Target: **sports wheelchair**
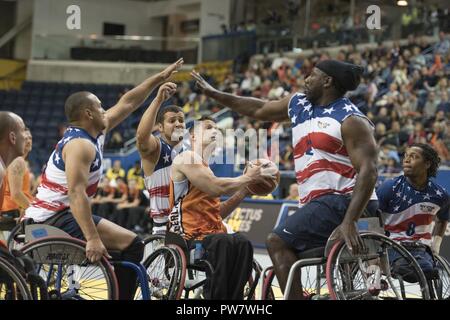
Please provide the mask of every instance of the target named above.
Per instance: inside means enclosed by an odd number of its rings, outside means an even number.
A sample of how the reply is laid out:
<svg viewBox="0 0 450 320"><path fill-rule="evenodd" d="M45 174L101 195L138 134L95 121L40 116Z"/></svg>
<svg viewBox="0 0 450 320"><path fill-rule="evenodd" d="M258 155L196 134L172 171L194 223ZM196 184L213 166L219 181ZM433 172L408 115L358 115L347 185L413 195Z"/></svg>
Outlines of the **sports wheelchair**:
<svg viewBox="0 0 450 320"><path fill-rule="evenodd" d="M379 300L430 299L429 281L411 254L401 245L383 235L382 220L378 217L360 219L357 223L364 246L360 254L352 254L343 240L332 242L334 232L330 237L325 247L317 248L298 253L299 260L293 264L290 270L284 294L280 290L272 267L264 268L261 279L261 299L288 299L294 282L298 281L302 290L301 294L305 299L362 300ZM396 263L392 263L389 258L394 251L404 262L401 269Z"/></svg>
<svg viewBox="0 0 450 320"><path fill-rule="evenodd" d="M111 261L104 257L98 262L94 264L89 262L86 257L85 247L86 242L72 237L63 231L50 225L40 224L35 224L31 219L23 220L19 227L11 233L8 243L11 248L20 248L21 252L35 263L36 272L45 282L48 292L49 299L58 300L116 300L119 296L119 289L117 279L113 270L114 266L119 265L132 269L137 275L139 290L139 299L149 300L151 296L145 268L141 265L121 260L121 251L107 250L112 257Z"/></svg>
<svg viewBox="0 0 450 320"><path fill-rule="evenodd" d="M209 277L214 273L214 267L206 260L201 258L194 261L191 260L192 253L186 241L180 235L169 232L164 236L159 235L151 236L146 239L146 243L151 244L153 250L148 257L144 260L143 264L147 271L148 279L153 299L203 299L208 281ZM252 273L244 289L244 298L248 300L256 299L255 291L262 269L257 261L253 259L252 268Z"/></svg>
<svg viewBox="0 0 450 320"><path fill-rule="evenodd" d="M43 300L48 298L45 284L39 276L35 273L33 262L18 251L9 252L5 244L0 240L0 300L31 300L41 296Z"/></svg>

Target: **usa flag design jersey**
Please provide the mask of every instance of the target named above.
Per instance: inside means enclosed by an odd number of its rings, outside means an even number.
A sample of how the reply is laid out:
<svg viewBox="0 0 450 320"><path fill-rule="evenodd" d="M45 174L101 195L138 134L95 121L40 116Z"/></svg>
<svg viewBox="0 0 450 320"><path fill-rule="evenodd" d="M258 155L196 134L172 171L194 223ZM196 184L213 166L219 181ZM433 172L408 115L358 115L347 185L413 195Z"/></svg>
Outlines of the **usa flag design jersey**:
<svg viewBox="0 0 450 320"><path fill-rule="evenodd" d="M449 196L446 190L431 180L428 181L427 186L425 190L416 190L403 175L393 179L385 181L377 190L377 194L379 199L379 207L383 214L386 234L395 241L416 241L427 245L431 245L432 232L435 216L442 220L448 220L449 216Z"/></svg>
<svg viewBox="0 0 450 320"><path fill-rule="evenodd" d="M356 182L356 173L343 142L341 131L342 124L349 116L358 116L366 119L373 126L364 114L347 98L341 98L326 106L313 106L304 94L298 93L292 96L288 105L288 114L292 124L295 170L299 193L299 206L302 206L314 199L327 194L351 194ZM371 196L371 200L376 200L375 190Z"/></svg>
<svg viewBox="0 0 450 320"><path fill-rule="evenodd" d="M170 171L173 159L183 150L183 143L180 143L174 147L172 147L163 140L164 139L159 138L160 144L160 155L152 175L145 177L145 185L149 193L150 203L150 214L152 217L159 216L168 216L170 212L169 204L170 182Z"/></svg>
<svg viewBox="0 0 450 320"><path fill-rule="evenodd" d="M37 194L35 199L25 213L25 217L33 218L37 222L41 222L66 209L69 208L68 186L65 169L65 164L62 155L63 147L70 141L74 139L86 139L92 143L96 151L95 158L91 164L89 173L88 186L86 190L87 194L90 198L94 197L96 193L98 184L101 178L103 169L102 166L103 155L104 135L94 138L87 133L84 129L77 127L70 126L66 130L62 138L57 144L47 163L46 167L41 177L41 181L37 190Z"/></svg>

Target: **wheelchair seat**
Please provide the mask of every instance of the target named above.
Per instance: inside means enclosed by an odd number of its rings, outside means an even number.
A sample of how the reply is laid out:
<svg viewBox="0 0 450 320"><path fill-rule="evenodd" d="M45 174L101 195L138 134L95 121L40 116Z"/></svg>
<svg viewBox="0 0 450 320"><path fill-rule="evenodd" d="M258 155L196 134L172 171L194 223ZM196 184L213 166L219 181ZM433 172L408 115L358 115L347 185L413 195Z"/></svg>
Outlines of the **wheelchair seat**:
<svg viewBox="0 0 450 320"><path fill-rule="evenodd" d="M122 251L118 250L107 250L109 255L111 256L111 259L108 260L112 261L122 261Z"/></svg>
<svg viewBox="0 0 450 320"><path fill-rule="evenodd" d="M297 253L297 257L300 261L300 259L320 258L324 257L325 251L325 246L323 247L321 247L310 249L300 252Z"/></svg>

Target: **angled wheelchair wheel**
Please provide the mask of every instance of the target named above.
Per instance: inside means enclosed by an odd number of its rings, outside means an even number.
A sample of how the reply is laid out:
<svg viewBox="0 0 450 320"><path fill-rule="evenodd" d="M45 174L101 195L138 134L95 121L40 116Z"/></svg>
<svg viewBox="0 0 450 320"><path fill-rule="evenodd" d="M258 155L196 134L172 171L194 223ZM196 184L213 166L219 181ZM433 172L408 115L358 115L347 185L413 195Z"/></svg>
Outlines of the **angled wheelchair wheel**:
<svg viewBox="0 0 450 320"><path fill-rule="evenodd" d="M450 266L446 260L442 256L434 255L435 263L435 268L437 272L436 278L431 281L431 286L430 291L432 291L432 298L439 300L450 300Z"/></svg>
<svg viewBox="0 0 450 320"><path fill-rule="evenodd" d="M282 300L283 298L283 294L276 278L273 268L272 268L268 270L264 276L263 285L264 286L260 289L262 290L262 294L261 296L262 300Z"/></svg>
<svg viewBox="0 0 450 320"><path fill-rule="evenodd" d="M252 272L247 283L246 284L244 288L244 299L247 300L256 300L257 291L257 287L260 277L261 277L262 269L261 265L255 260L253 260L252 267Z"/></svg>
<svg viewBox="0 0 450 320"><path fill-rule="evenodd" d="M151 300L173 300L177 299L179 293L178 290L182 275L181 271L182 263L180 256L175 249L164 246L156 249L150 254L144 262L143 265L147 271L147 277L149 284ZM136 295L136 299L139 299L140 290L139 289Z"/></svg>
<svg viewBox="0 0 450 320"><path fill-rule="evenodd" d="M18 270L6 259L0 256L0 300L32 300L32 296L30 292L26 281Z"/></svg>
<svg viewBox="0 0 450 320"><path fill-rule="evenodd" d="M112 266L104 256L98 263L92 264L86 259L85 242L79 239L64 237L46 237L29 243L22 248L22 252L33 260L36 266L36 271L46 282L50 299L61 300L118 300L118 284Z"/></svg>
<svg viewBox="0 0 450 320"><path fill-rule="evenodd" d="M150 235L144 239L144 253L143 260L141 261L145 261L150 255L153 252L158 248L164 245L165 237L164 235Z"/></svg>
<svg viewBox="0 0 450 320"><path fill-rule="evenodd" d="M334 244L327 259L326 274L328 289L332 299L343 300L392 300L423 299L428 300L430 297L426 278L416 261L406 249L392 240L382 235L371 233L365 233L361 235L365 248L359 255L352 255L343 240Z"/></svg>

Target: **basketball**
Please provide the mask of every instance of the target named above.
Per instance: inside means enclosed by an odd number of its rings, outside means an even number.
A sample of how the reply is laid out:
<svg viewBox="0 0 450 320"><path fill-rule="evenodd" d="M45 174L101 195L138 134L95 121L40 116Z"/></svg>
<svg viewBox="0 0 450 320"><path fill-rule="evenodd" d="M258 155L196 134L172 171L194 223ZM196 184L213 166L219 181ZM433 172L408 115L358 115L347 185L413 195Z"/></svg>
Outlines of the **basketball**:
<svg viewBox="0 0 450 320"><path fill-rule="evenodd" d="M264 196L274 191L277 187L280 181L280 173L278 167L271 161L267 159L258 159L250 162L248 165L257 165L262 164L263 169L262 170L263 175L267 175L267 180L271 183L270 187L266 185L260 183L252 184L247 187L250 192L254 195Z"/></svg>

